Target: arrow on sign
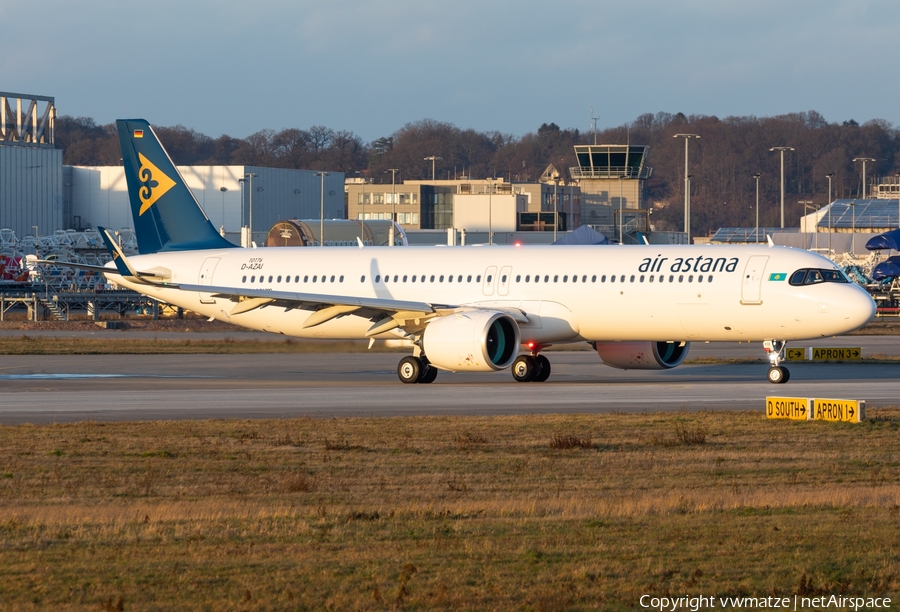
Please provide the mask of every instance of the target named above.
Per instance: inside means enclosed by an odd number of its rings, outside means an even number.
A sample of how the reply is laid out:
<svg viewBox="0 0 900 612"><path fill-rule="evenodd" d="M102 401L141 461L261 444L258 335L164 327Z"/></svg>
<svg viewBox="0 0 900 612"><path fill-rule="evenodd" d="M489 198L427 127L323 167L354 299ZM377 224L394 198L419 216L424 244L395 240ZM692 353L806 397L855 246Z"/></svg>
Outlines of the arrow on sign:
<svg viewBox="0 0 900 612"><path fill-rule="evenodd" d="M848 410L848 414L851 418L851 420L854 416L855 412L853 408L849 406Z"/></svg>

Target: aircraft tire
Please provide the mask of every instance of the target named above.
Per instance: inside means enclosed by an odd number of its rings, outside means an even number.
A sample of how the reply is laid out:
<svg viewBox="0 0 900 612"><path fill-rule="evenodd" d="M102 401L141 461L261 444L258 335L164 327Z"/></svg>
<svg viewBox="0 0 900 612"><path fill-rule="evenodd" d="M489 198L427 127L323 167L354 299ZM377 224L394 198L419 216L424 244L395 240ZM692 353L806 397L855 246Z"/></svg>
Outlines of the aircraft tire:
<svg viewBox="0 0 900 612"><path fill-rule="evenodd" d="M789 379L789 372L786 368L779 366L774 366L769 369L767 375L768 381L773 384L785 384Z"/></svg>
<svg viewBox="0 0 900 612"><path fill-rule="evenodd" d="M407 356L400 360L397 370L398 376L401 381L406 384L414 384L419 382L420 374L423 368L421 360L414 356Z"/></svg>
<svg viewBox="0 0 900 612"><path fill-rule="evenodd" d="M535 358L529 355L521 355L516 358L511 367L512 375L517 382L528 382L532 381L537 369Z"/></svg>
<svg viewBox="0 0 900 612"><path fill-rule="evenodd" d="M537 367L537 370L533 376L532 380L535 382L544 382L549 378L551 371L551 365L548 359L543 355L538 355L535 359Z"/></svg>
<svg viewBox="0 0 900 612"><path fill-rule="evenodd" d="M429 384L435 381L438 373L438 369L431 365L427 365L424 370L420 375L418 382L424 384Z"/></svg>

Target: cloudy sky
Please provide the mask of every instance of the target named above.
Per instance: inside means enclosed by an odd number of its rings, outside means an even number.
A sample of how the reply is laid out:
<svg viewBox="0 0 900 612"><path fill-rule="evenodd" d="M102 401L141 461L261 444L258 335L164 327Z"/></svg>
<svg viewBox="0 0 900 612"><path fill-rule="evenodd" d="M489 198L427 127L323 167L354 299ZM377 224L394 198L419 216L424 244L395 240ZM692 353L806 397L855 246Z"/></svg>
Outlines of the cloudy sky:
<svg viewBox="0 0 900 612"><path fill-rule="evenodd" d="M26 0L0 0L0 91L54 96L59 114L91 117L101 124L125 117L142 117L157 125L183 125L214 137L225 134L241 138L260 130L318 125L353 131L367 141L391 134L406 123L428 118L482 131L496 130L519 137L546 122L589 131L591 106L599 128L621 125L644 113L768 116L816 109L829 121L884 119L900 127L900 4L895 0L630 0L558 0L551 2L496 0L319 0L158 0L152 4L113 0Z"/></svg>

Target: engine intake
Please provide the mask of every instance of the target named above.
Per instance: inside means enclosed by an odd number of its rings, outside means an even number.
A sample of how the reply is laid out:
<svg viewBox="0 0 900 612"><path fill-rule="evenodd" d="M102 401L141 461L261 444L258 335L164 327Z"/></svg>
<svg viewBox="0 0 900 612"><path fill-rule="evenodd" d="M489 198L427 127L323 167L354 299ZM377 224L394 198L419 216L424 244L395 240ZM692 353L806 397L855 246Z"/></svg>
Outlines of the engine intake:
<svg viewBox="0 0 900 612"><path fill-rule="evenodd" d="M518 354L520 339L518 326L510 316L502 312L482 310L478 310L447 315L430 321L424 331L423 340L424 353L431 364L448 371L493 371L503 369L510 366Z"/></svg>
<svg viewBox="0 0 900 612"><path fill-rule="evenodd" d="M637 369L654 370L674 368L682 363L688 354L690 342L596 342L595 346L599 356L606 365L621 369Z"/></svg>

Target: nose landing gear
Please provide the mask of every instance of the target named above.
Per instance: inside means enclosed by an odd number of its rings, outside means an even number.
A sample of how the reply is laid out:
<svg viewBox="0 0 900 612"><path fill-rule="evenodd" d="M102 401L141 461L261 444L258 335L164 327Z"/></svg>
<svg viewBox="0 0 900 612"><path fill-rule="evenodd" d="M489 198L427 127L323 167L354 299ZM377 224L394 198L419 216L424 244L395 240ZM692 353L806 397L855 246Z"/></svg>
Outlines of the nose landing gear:
<svg viewBox="0 0 900 612"><path fill-rule="evenodd" d="M764 347L768 355L770 366L767 375L769 382L775 384L785 384L790 378L790 373L788 369L780 365L780 362L785 359L785 355L786 341L773 340L764 342Z"/></svg>

